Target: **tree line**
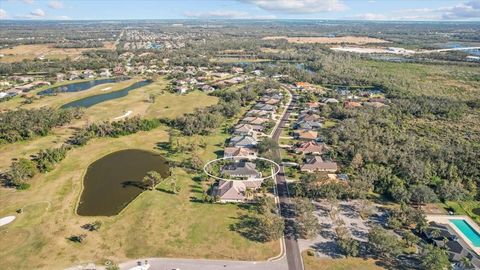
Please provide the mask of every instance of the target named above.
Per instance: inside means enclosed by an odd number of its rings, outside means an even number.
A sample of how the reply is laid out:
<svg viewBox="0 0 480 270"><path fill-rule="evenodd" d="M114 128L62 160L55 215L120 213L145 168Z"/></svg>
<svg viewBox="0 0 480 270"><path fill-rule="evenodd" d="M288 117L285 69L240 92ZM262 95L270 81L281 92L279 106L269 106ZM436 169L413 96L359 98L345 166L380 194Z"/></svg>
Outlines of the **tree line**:
<svg viewBox="0 0 480 270"><path fill-rule="evenodd" d="M39 109L33 109L29 110L25 109L21 109L13 111L8 111L0 114L0 144L11 143L30 139L36 136L47 136L53 128L65 125L75 119L79 119L83 115L83 111L80 109L63 109L41 108Z"/></svg>

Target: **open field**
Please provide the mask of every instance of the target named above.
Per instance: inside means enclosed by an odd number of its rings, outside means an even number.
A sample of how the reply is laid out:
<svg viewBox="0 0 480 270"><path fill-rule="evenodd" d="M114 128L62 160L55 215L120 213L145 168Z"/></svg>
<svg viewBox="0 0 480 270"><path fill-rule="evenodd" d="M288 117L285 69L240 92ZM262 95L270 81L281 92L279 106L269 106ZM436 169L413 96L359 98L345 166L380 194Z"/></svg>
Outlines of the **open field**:
<svg viewBox="0 0 480 270"><path fill-rule="evenodd" d="M319 259L312 256L308 256L304 251L303 258L305 270L380 270L385 269L377 264L377 261L371 259L353 258L331 259Z"/></svg>
<svg viewBox="0 0 480 270"><path fill-rule="evenodd" d="M354 36L332 37L298 37L276 36L263 37L264 40L269 40L284 39L291 43L309 43L332 44L339 44L343 43L354 44L363 45L361 44L378 43L388 43L388 41L381 39L362 36Z"/></svg>
<svg viewBox="0 0 480 270"><path fill-rule="evenodd" d="M0 170L6 169L10 165L13 158L27 157L38 152L42 149L59 146L70 137L76 127L81 127L89 123L101 121L111 121L115 118L123 115L128 111L132 111L130 117L137 115L144 116L148 118L158 118L167 117L174 118L183 114L192 112L197 108L209 106L218 103L218 98L210 96L202 92L193 92L181 96L164 92L167 82L165 79L161 78L150 85L134 90L125 97L95 105L85 110L85 115L79 120L73 122L67 126L54 129L51 135L34 139L29 141L17 142L12 144L0 145ZM112 84L103 84L81 92L71 93L63 93L56 96L46 96L36 100L31 104L22 105L22 108L37 108L45 106L58 107L66 103L85 97L118 90L132 84L132 83L140 79L134 79ZM9 101L0 103L0 110L13 109L20 104L21 98L17 97ZM154 103L146 102L150 94L158 95ZM112 87L107 91L101 91L108 87ZM184 105L189 103L189 107ZM35 90L36 93L41 90Z"/></svg>
<svg viewBox="0 0 480 270"><path fill-rule="evenodd" d="M54 48L53 45L55 44L39 44L19 45L12 48L6 48L0 50L0 54L4 54L4 57L0 58L0 62L8 63L21 61L25 59L31 60L42 56L48 59L64 59L68 57L74 59L82 55L84 51L99 49L113 49L113 43L107 41L102 48Z"/></svg>
<svg viewBox="0 0 480 270"><path fill-rule="evenodd" d="M166 141L168 136L163 128L114 139L95 139L86 146L72 150L56 169L47 174L41 174L33 179L31 188L26 191L17 191L10 189L0 189L0 216L10 215L17 209L26 206L23 213L19 215L16 221L0 230L1 243L0 256L4 269L28 268L32 269L58 269L72 264L89 261L100 263L106 259L117 261L146 256L157 257L194 257L252 260L259 260L274 256L279 252L278 242L262 244L249 241L235 232L229 230L229 225L235 222L238 217L247 212L237 206L228 204L224 205L195 203L189 200L199 192L198 184L182 170L177 170L178 179L181 189L180 194L175 195L154 191L144 192L116 217L82 217L75 214L76 203L80 194L82 176L90 163L107 154L121 149L134 148L153 150L157 142ZM104 223L99 232L90 232L85 243L76 245L65 239L73 234L87 233L79 226L99 219ZM210 143L217 144L213 139Z"/></svg>

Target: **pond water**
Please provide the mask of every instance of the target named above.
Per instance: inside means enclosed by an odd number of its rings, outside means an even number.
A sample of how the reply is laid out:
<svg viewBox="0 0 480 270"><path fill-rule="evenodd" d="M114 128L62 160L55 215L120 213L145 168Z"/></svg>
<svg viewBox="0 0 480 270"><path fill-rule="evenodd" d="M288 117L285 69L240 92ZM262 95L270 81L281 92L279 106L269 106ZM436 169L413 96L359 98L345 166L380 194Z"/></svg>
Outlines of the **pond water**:
<svg viewBox="0 0 480 270"><path fill-rule="evenodd" d="M79 107L83 107L87 108L106 101L123 97L127 96L129 92L136 89L147 85L151 83L151 80L146 80L137 82L125 88L120 90L98 95L91 96L84 98L62 105L61 108L66 109L64 108Z"/></svg>
<svg viewBox="0 0 480 270"><path fill-rule="evenodd" d="M77 209L77 213L82 216L109 216L116 215L144 190L142 187L142 180L146 173L153 170L158 172L164 177L168 177L169 169L167 162L161 155L148 151L133 149L128 149L115 152L105 156L91 164L88 168L83 180L83 191Z"/></svg>
<svg viewBox="0 0 480 270"><path fill-rule="evenodd" d="M56 93L75 92L83 91L91 88L98 85L110 83L113 83L121 81L128 79L123 77L121 78L110 78L94 80L74 83L69 84L55 87L49 88L45 90L38 92L38 95L51 95Z"/></svg>

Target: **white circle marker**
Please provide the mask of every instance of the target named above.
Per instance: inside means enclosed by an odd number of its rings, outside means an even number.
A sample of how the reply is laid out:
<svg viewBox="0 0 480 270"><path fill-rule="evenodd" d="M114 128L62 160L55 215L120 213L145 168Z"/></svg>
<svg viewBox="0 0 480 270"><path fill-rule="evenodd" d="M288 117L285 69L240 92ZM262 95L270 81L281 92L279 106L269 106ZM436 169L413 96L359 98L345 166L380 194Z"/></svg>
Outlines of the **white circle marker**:
<svg viewBox="0 0 480 270"><path fill-rule="evenodd" d="M209 165L218 161L225 160L245 159L250 161L253 160L264 160L274 165L276 169L272 174L266 177L260 178L255 178L251 180L262 180L262 181L266 179L275 177L280 171L280 165L275 162L272 160L261 157L253 157L241 156L237 156L235 157L224 157L212 160L205 164L203 168L204 171L207 176L211 177L217 180L232 181L244 181L246 180L232 179L224 178L213 175L206 169Z"/></svg>

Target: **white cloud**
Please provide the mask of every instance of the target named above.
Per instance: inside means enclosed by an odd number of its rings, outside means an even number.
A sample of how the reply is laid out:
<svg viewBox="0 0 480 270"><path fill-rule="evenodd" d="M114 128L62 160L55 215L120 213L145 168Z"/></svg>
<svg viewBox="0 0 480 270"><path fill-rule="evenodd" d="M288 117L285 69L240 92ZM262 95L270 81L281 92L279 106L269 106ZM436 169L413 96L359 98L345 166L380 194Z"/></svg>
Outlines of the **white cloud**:
<svg viewBox="0 0 480 270"><path fill-rule="evenodd" d="M33 4L34 2L34 0L23 0L21 1L27 4Z"/></svg>
<svg viewBox="0 0 480 270"><path fill-rule="evenodd" d="M60 9L64 8L64 6L62 2L57 0L51 0L53 1L49 1L48 6L53 9Z"/></svg>
<svg viewBox="0 0 480 270"><path fill-rule="evenodd" d="M247 12L231 10L212 10L214 11L196 12L186 12L183 14L187 17L201 19L273 19L276 17L273 15L269 15L253 16L248 14Z"/></svg>
<svg viewBox="0 0 480 270"><path fill-rule="evenodd" d="M64 16L59 16L55 18L58 20L68 20L72 19L68 16L62 15Z"/></svg>
<svg viewBox="0 0 480 270"><path fill-rule="evenodd" d="M451 6L447 6L435 8L427 8L405 9L393 12L387 14L369 13L355 15L348 18L349 19L372 20L404 20L408 21L435 20L469 20L480 19L480 0L471 1Z"/></svg>
<svg viewBox="0 0 480 270"><path fill-rule="evenodd" d="M30 16L33 17L43 17L45 16L45 12L41 9L37 8L39 9L36 9L30 12Z"/></svg>
<svg viewBox="0 0 480 270"><path fill-rule="evenodd" d="M444 9L442 15L441 14L442 19L451 20L474 19L480 19L480 0L475 0L477 1L472 1L465 3L460 4L449 8Z"/></svg>
<svg viewBox="0 0 480 270"><path fill-rule="evenodd" d="M3 19L7 17L7 13L4 9L0 9L0 19Z"/></svg>
<svg viewBox="0 0 480 270"><path fill-rule="evenodd" d="M281 12L284 13L299 13L303 14L324 12L343 11L347 9L347 7L342 0L239 0L239 1L253 4L264 10Z"/></svg>
<svg viewBox="0 0 480 270"><path fill-rule="evenodd" d="M366 13L364 14L360 14L352 16L351 19L360 20L387 20L387 16L386 16L382 14L370 13Z"/></svg>

